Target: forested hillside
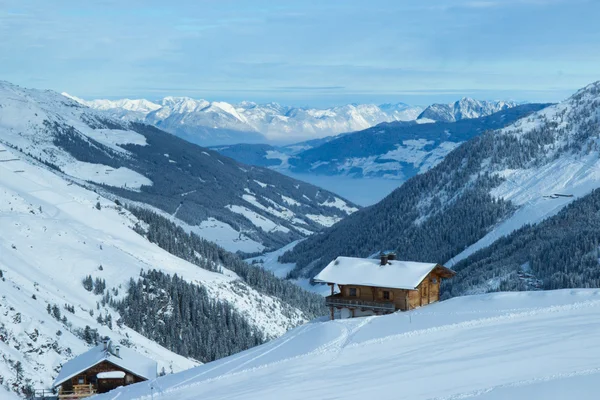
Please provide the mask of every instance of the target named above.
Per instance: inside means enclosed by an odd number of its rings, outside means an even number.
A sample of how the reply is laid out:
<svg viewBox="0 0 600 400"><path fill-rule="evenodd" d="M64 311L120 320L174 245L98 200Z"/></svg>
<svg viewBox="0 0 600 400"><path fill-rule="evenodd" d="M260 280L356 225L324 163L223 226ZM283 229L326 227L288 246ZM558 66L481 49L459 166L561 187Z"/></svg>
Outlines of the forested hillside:
<svg viewBox="0 0 600 400"><path fill-rule="evenodd" d="M550 104L525 104L505 109L501 108L491 115L485 114L477 118L427 123L417 123L413 121L399 121L380 124L361 131L345 133L324 140L303 142L292 145L280 147L265 145L238 145L215 147L217 151L243 163L269 167L278 171L319 175L341 175L358 178L369 178L380 177L398 180L399 184L418 173L425 172L439 163L445 156L462 143L486 131L504 127L525 116L548 106Z"/></svg>
<svg viewBox="0 0 600 400"><path fill-rule="evenodd" d="M453 268L458 272L454 278L444 283L445 297L465 294L499 290L519 290L600 287L600 189L596 189L590 194L573 202L556 215L536 225L527 225L456 264Z"/></svg>
<svg viewBox="0 0 600 400"><path fill-rule="evenodd" d="M401 259L445 263L455 257L459 259L528 223L535 223L555 214L568 203L600 186L600 177L595 173L599 164L597 137L600 133L600 83L595 83L581 90L565 101L524 118L501 130L488 132L469 141L450 153L439 165L424 174L415 176L377 205L362 210L322 233L306 240L281 257L281 262L296 262L296 267L290 275L311 277L338 255L364 257L384 249L395 249Z"/></svg>
<svg viewBox="0 0 600 400"><path fill-rule="evenodd" d="M252 252L278 248L294 240L300 239L336 222L357 209L354 205L325 190L285 176L266 168L243 165L214 151L195 145L149 125L113 119L102 113L88 108L57 93L22 88L5 82L0 82L0 126L2 143L37 159L81 183L100 186L115 195L152 205L195 229L197 234L214 241L232 251Z"/></svg>
<svg viewBox="0 0 600 400"><path fill-rule="evenodd" d="M134 229L149 240L170 253L209 271L223 273L223 265L251 287L260 293L282 299L282 312L292 318L298 310L302 310L309 319L326 314L326 309L320 296L306 291L288 281L276 277L270 272L258 266L246 263L236 255L228 252L216 245L192 233L188 233L175 223L149 210L129 205L128 209L144 224L137 224Z"/></svg>

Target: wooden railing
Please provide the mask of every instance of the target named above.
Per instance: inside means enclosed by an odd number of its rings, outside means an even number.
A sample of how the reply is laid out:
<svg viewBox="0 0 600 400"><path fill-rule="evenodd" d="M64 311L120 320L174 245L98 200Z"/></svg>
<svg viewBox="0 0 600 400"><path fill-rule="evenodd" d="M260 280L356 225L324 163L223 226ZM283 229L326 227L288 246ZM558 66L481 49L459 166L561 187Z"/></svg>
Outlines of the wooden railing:
<svg viewBox="0 0 600 400"><path fill-rule="evenodd" d="M395 311L395 307L394 303L390 302L381 302L367 301L361 300L345 297L341 297L337 295L331 296L326 296L326 306L331 307L345 307L366 309L393 312Z"/></svg>
<svg viewBox="0 0 600 400"><path fill-rule="evenodd" d="M91 384L85 384L81 385L73 385L73 391L66 391L60 390L58 398L61 400L78 400L84 398L89 397L97 393L96 388Z"/></svg>

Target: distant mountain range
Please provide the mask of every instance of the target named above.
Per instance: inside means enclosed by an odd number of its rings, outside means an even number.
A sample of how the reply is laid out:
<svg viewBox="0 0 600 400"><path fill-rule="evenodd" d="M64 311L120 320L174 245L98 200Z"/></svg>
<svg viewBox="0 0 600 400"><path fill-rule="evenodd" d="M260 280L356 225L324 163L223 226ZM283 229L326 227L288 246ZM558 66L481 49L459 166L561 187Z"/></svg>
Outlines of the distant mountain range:
<svg viewBox="0 0 600 400"><path fill-rule="evenodd" d="M236 104L214 101L198 100L187 97L166 97L156 102L143 99L99 100L86 101L63 92L63 95L91 108L103 111L112 117L128 121L144 122L160 128L191 142L202 145L217 145L243 143L292 142L311 138L320 138L347 132L363 130L384 122L405 121L431 122L438 121L449 122L467 118L475 118L488 115L500 110L513 107L516 103L506 102L487 102L464 98L451 105L435 104L425 109L419 106L412 106L402 103L376 105L372 104L351 104L323 109L284 106L276 103L259 104L246 101Z"/></svg>
<svg viewBox="0 0 600 400"><path fill-rule="evenodd" d="M440 122L454 122L467 119L477 118L490 115L500 111L515 107L519 103L508 101L481 101L465 97L453 103L447 104L433 104L429 106L419 115L417 119L422 120L430 120Z"/></svg>
<svg viewBox="0 0 600 400"><path fill-rule="evenodd" d="M463 118L457 121L421 124L416 121L399 121L380 124L365 130L279 147L263 144L243 144L214 147L218 152L241 162L248 164L269 167L284 173L292 172L298 174L379 178L395 179L402 182L418 173L423 173L441 162L447 154L468 140L488 130L498 129L549 105L532 103L506 108L493 114L476 118Z"/></svg>
<svg viewBox="0 0 600 400"><path fill-rule="evenodd" d="M289 142L306 138L315 138L364 129L382 122L413 120L424 110L420 107L414 107L403 103L379 105L361 104L353 104L323 109L282 106L276 103L259 104L247 101L236 104L214 101L198 100L187 97L166 97L157 103L142 99L134 100L96 100L88 101L63 93L66 96L94 109L101 110L119 119L149 123L194 143L204 145L267 142L271 140Z"/></svg>
<svg viewBox="0 0 600 400"><path fill-rule="evenodd" d="M394 249L402 259L443 263L456 268L460 272L445 288L452 295L500 290L577 287L587 285L595 288L600 281L598 253L600 195L593 190L600 188L600 147L598 141L600 114L600 81L580 90L564 101L524 116L502 128L488 131L474 137L452 151L435 167L410 179L376 205L365 208L322 232L318 237L309 238L281 256L279 262L294 266L289 277L312 277L338 255L366 257L380 250Z"/></svg>

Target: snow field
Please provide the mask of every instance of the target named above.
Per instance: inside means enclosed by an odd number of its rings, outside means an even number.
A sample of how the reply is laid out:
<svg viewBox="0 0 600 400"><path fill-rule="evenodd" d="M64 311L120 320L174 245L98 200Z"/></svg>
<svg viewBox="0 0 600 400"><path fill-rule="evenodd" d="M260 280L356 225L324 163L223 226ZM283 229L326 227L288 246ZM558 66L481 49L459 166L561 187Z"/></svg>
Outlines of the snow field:
<svg viewBox="0 0 600 400"><path fill-rule="evenodd" d="M406 313L397 313L384 316L331 321L315 321L297 328L276 340L256 348L181 373L160 378L153 382L129 386L98 397L100 399L144 399L184 400L201 398L226 399L241 397L249 400L270 398L291 399L334 399L358 396L448 400L473 398L482 400L543 398L549 400L566 399L565 394L576 393L580 399L596 399L596 380L600 378L598 332L600 328L600 291L589 289L537 292L501 293L455 298Z"/></svg>
<svg viewBox="0 0 600 400"><path fill-rule="evenodd" d="M111 201L68 181L28 160L0 162L0 269L5 280L0 282L0 358L0 375L14 380L13 362L22 361L25 376L34 377L33 388L48 388L60 364L89 348L82 340L71 332L89 326L117 341L127 340L134 344L135 350L159 362L159 369L164 367L167 372L183 370L199 364L173 353L126 327L120 328L115 323L120 316L109 307L100 306L101 297L85 290L81 281L87 275L105 280L106 286L116 298L125 295L130 278L137 278L141 270L157 269L172 275L176 274L189 282L203 285L213 298L228 301L254 325L270 338L282 335L291 327L304 321L303 315L298 310L285 310L279 300L261 294L236 279L236 275L227 270L222 274L207 271L171 255L137 234L131 228L136 222L135 218ZM72 327L68 328L47 313L47 305L57 305ZM19 153L0 145L0 160L17 159ZM99 325L95 318L111 314L114 329ZM74 313L67 312L65 305L74 306ZM113 294L111 289L118 289L118 295Z"/></svg>

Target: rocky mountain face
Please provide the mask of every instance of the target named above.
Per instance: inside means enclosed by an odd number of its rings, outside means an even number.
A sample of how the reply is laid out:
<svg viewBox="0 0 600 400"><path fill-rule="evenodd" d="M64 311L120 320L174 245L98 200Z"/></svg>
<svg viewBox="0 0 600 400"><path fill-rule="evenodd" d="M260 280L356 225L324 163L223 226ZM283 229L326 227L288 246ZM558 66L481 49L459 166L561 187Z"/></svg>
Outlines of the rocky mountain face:
<svg viewBox="0 0 600 400"><path fill-rule="evenodd" d="M481 261L483 256L475 256L479 250L483 251L498 240L522 227L538 223L555 215L575 200L586 196L600 186L600 146L597 141L600 130L600 83L596 82L579 91L564 101L524 117L501 129L485 132L454 149L435 167L410 179L377 205L364 209L330 228L318 236L302 242L281 257L280 262L296 264L290 275L311 277L338 255L366 257L380 250L395 249L401 258L420 261L438 262L472 271L467 265ZM548 267L538 278L549 285L570 286L552 279L553 269ZM470 284L480 284L480 276L465 276L460 290L465 291ZM560 265L560 256L552 261Z"/></svg>
<svg viewBox="0 0 600 400"><path fill-rule="evenodd" d="M471 118L477 118L487 116L497 112L517 106L517 103L509 101L482 101L469 98L463 98L453 103L447 104L433 104L428 107L416 118L420 120L428 120L440 122L453 122Z"/></svg>

